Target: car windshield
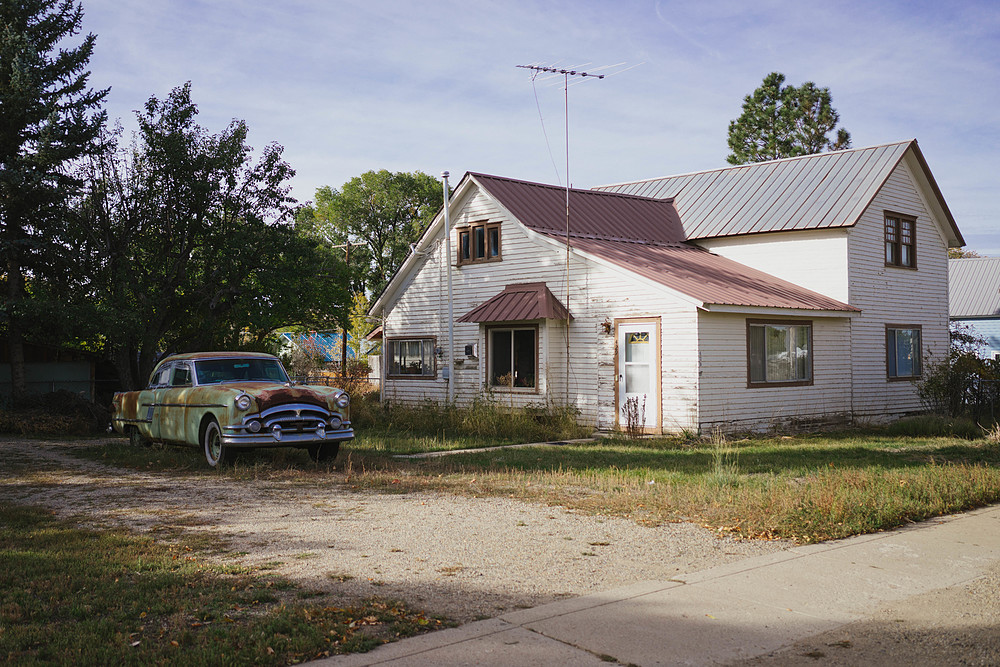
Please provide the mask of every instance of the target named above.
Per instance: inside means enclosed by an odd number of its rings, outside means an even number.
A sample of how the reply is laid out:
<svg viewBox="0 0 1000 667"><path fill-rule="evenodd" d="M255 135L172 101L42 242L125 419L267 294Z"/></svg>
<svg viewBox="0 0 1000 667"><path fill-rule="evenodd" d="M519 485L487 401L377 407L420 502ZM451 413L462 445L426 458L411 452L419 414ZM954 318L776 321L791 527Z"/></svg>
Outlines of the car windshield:
<svg viewBox="0 0 1000 667"><path fill-rule="evenodd" d="M235 358L231 359L216 359L196 361L195 366L198 385L231 382L262 381L284 383L289 381L287 375L277 359L257 358Z"/></svg>

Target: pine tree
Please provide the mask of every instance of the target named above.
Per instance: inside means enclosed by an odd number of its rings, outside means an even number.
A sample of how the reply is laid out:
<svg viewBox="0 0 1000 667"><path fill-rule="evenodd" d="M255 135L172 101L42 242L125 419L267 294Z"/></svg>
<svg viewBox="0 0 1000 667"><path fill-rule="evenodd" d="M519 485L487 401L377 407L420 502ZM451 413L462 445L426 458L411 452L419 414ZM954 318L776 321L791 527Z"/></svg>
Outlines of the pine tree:
<svg viewBox="0 0 1000 667"><path fill-rule="evenodd" d="M37 295L45 291L37 284L67 268L62 255L66 244L59 231L65 223L68 202L81 184L71 174L72 162L92 151L107 115L100 107L109 90L88 89L89 72L85 69L93 52L96 37L91 33L75 48L63 42L80 32L83 14L82 6L70 0L0 0L0 246L7 297L0 313L0 323L5 325L11 357L13 398L17 401L25 394L24 353L25 330L29 323L38 324Z"/></svg>
<svg viewBox="0 0 1000 667"><path fill-rule="evenodd" d="M783 74L772 72L765 77L761 86L744 98L741 116L729 124L728 144L732 152L726 159L732 164L743 164L817 153L827 150L839 150L850 148L850 134L843 128L836 129L835 140L828 137L839 121L839 115L832 105L832 99L829 89L817 87L813 82L807 82L799 87L784 85L785 79Z"/></svg>

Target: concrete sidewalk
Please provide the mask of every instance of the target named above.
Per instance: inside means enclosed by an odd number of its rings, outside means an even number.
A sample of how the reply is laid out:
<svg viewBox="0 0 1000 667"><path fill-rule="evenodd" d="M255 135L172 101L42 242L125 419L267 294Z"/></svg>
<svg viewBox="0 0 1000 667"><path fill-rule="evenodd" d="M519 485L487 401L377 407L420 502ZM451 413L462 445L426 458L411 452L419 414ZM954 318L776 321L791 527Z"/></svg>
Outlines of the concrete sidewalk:
<svg viewBox="0 0 1000 667"><path fill-rule="evenodd" d="M333 666L393 665L606 665L610 662L640 665L693 665L723 663L761 656L809 637L861 619L882 603L900 600L932 590L958 586L983 575L987 568L1000 561L1000 505L957 515L942 517L894 531L805 546L662 581L645 582L593 595L566 600L390 644L369 653L334 657L316 664Z"/></svg>

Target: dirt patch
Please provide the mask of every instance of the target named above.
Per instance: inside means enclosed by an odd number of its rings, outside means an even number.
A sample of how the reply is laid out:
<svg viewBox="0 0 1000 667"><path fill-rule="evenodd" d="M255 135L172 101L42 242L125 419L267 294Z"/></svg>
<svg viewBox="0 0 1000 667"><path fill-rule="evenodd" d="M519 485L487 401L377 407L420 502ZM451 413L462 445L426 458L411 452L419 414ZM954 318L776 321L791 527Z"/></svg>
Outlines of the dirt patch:
<svg viewBox="0 0 1000 667"><path fill-rule="evenodd" d="M81 442L1 439L0 450L0 499L47 507L63 517L79 517L92 525L124 528L167 541L182 536L211 546L209 557L227 564L265 566L311 590L325 592L349 601L376 595L401 600L416 608L463 622L646 580L656 580L790 547L788 542L737 541L692 524L680 523L657 527L642 526L625 519L593 516L512 499L459 497L438 493L387 494L352 491L339 473L331 473L329 486L303 488L294 482L236 480L212 476L124 470L73 456L72 451Z"/></svg>

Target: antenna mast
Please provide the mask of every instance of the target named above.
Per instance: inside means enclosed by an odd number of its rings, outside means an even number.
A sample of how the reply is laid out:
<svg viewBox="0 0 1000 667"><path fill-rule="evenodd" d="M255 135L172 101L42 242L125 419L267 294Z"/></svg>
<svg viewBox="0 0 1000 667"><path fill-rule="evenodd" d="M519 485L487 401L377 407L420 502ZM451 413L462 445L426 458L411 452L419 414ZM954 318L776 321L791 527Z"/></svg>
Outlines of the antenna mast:
<svg viewBox="0 0 1000 667"><path fill-rule="evenodd" d="M593 74L581 71L533 65L517 65L517 67L531 70L536 73L545 72L563 75L564 79L565 142L566 166L565 211L565 246L566 250L565 271L565 306L567 313L565 324L565 378L566 400L567 407L569 406L570 392L570 253L570 191L571 187L569 149L568 83L570 76L588 77L600 79L606 78L604 74Z"/></svg>

